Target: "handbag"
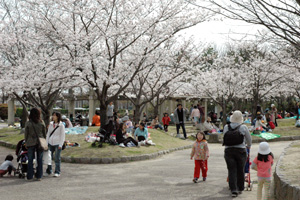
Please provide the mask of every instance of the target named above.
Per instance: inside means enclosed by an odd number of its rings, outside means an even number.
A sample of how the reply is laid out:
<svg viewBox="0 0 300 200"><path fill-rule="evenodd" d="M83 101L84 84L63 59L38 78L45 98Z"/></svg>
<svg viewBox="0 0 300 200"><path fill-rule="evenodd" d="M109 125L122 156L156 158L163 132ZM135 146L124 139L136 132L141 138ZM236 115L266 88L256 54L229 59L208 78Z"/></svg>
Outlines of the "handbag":
<svg viewBox="0 0 300 200"><path fill-rule="evenodd" d="M47 151L48 150L48 146L47 142L45 138L41 138L39 137L37 132L36 131L34 127L34 125L32 125L35 133L36 133L36 135L38 139L38 147L40 150Z"/></svg>

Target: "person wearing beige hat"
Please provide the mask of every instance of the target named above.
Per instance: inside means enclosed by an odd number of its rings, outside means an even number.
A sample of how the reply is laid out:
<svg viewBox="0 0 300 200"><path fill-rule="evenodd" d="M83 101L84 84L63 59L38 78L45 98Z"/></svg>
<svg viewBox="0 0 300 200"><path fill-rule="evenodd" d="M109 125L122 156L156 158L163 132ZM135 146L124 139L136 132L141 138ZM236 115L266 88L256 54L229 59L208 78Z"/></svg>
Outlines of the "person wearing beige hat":
<svg viewBox="0 0 300 200"><path fill-rule="evenodd" d="M241 111L237 110L233 112L230 118L230 124L226 125L223 132L224 134L224 140L223 144L225 147L225 153L224 157L227 165L229 185L231 192L232 197L236 197L241 194L244 189L245 175L244 171L247 157L246 147L250 149L252 142L251 136L247 126L243 124L243 116Z"/></svg>

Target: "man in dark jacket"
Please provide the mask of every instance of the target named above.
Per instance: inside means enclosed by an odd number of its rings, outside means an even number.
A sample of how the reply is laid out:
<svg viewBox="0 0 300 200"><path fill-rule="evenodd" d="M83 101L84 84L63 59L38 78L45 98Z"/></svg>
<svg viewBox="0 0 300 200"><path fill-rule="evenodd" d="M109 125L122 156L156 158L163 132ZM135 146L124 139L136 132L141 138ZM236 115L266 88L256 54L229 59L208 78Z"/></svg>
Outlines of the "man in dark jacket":
<svg viewBox="0 0 300 200"><path fill-rule="evenodd" d="M178 104L177 107L174 112L174 121L176 125L177 133L177 137L180 137L179 132L180 126L181 126L183 130L184 138L187 139L186 131L185 128L186 112L187 112L186 109L182 108L182 104Z"/></svg>

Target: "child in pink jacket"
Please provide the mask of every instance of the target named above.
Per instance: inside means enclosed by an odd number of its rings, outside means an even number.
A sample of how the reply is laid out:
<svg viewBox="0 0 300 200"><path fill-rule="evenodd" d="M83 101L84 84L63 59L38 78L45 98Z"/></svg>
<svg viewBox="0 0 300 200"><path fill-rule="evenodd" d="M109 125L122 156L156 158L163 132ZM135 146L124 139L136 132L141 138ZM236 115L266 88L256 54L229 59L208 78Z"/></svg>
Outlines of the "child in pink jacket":
<svg viewBox="0 0 300 200"><path fill-rule="evenodd" d="M193 182L196 184L200 176L200 168L202 172L203 181L206 181L208 168L207 165L207 161L209 157L209 152L208 145L206 140L205 135L203 132L199 132L195 135L197 139L192 148L191 156L191 160L192 160L194 156L195 161L194 176Z"/></svg>
<svg viewBox="0 0 300 200"><path fill-rule="evenodd" d="M252 169L257 170L258 182L257 196L257 200L261 200L262 198L262 190L264 187L264 198L265 200L270 199L270 188L271 182L272 170L271 168L273 164L273 161L274 157L267 142L261 142L259 146L258 155L253 161L252 165Z"/></svg>

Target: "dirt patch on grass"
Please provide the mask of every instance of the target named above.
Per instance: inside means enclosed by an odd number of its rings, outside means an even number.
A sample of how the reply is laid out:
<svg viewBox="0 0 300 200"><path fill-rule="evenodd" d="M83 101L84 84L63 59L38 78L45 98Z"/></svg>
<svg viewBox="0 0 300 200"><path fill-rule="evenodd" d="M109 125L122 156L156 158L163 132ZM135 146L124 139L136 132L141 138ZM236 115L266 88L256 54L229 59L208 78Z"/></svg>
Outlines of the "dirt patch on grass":
<svg viewBox="0 0 300 200"><path fill-rule="evenodd" d="M285 156L283 157L281 165L282 174L289 180L291 184L296 186L300 186L300 145L300 141L297 142L293 144L287 151Z"/></svg>

